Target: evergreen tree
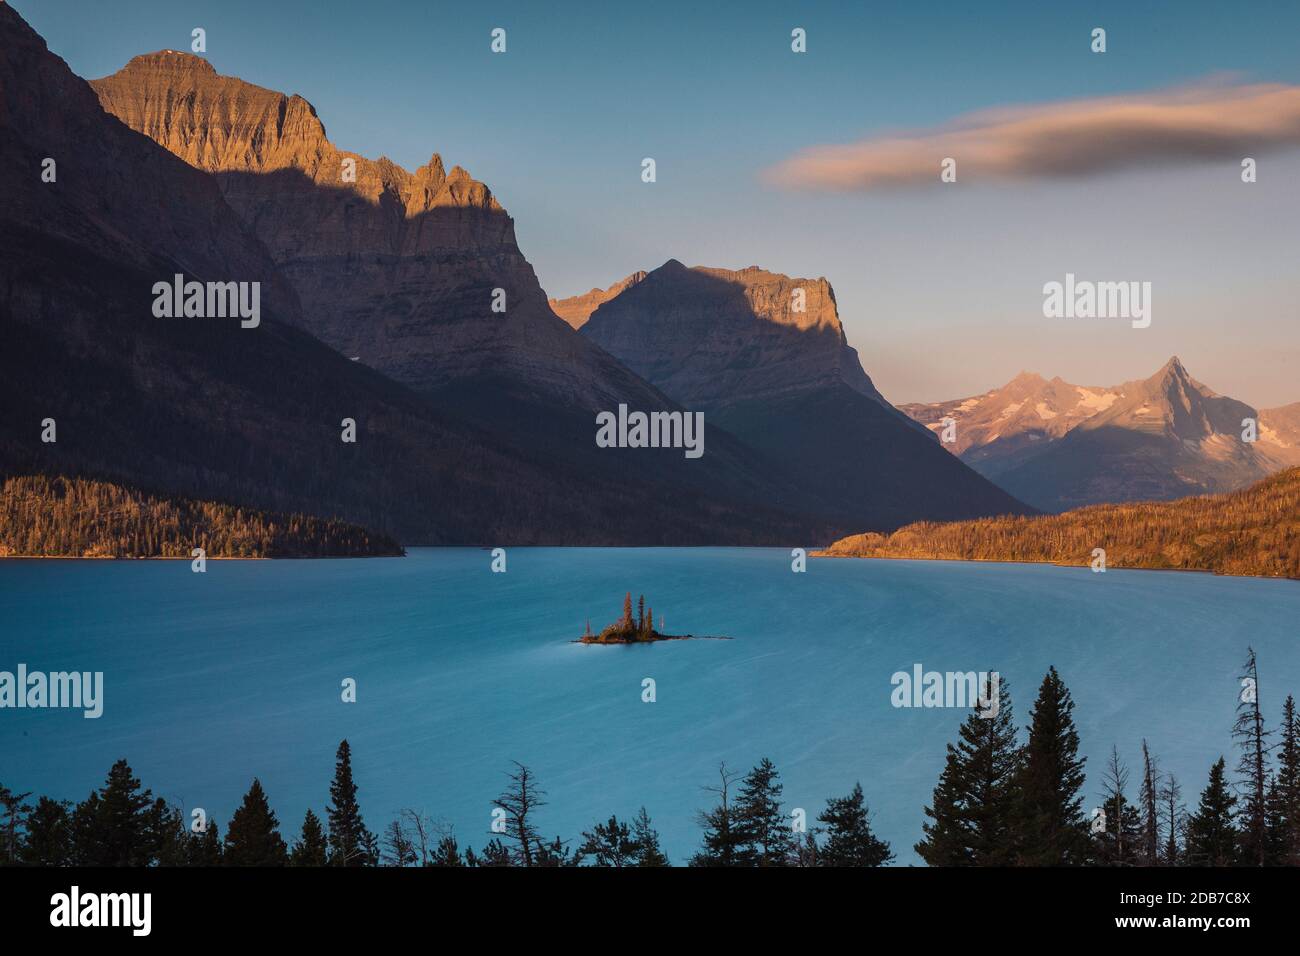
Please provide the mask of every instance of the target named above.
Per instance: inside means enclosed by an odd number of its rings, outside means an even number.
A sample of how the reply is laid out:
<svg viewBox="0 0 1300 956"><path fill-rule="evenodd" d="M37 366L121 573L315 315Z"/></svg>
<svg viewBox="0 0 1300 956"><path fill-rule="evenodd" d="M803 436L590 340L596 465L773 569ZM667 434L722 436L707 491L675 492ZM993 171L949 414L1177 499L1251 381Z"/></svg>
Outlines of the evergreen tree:
<svg viewBox="0 0 1300 956"><path fill-rule="evenodd" d="M627 824L619 822L612 814L607 824L597 823L592 830L583 832L583 842L577 852L576 860L580 862L587 858L593 858L595 867L621 868L634 865L640 848L636 842L631 828Z"/></svg>
<svg viewBox="0 0 1300 956"><path fill-rule="evenodd" d="M1226 780L1224 760L1221 756L1211 769L1207 786L1202 793L1199 806L1188 822L1184 857L1188 866L1228 866L1236 862L1237 832L1234 823L1236 798L1229 790Z"/></svg>
<svg viewBox="0 0 1300 956"><path fill-rule="evenodd" d="M714 809L700 813L698 821L704 831L701 850L690 860L690 866L732 866L743 865L740 861L744 838L737 819L736 809L731 799L731 790L738 774L728 771L725 762L719 766L720 785L716 787L705 787L706 791L714 793L718 796L719 803Z"/></svg>
<svg viewBox="0 0 1300 956"><path fill-rule="evenodd" d="M1288 696L1284 703L1281 736L1277 749L1277 769L1273 792L1271 813L1275 834L1272 840L1278 865L1300 866L1300 721L1293 696Z"/></svg>
<svg viewBox="0 0 1300 956"><path fill-rule="evenodd" d="M1239 815L1239 850L1242 864L1263 866L1267 861L1267 742L1268 732L1265 728L1258 699L1258 673L1254 648L1249 648L1241 677L1242 689L1237 707L1238 716L1233 730L1233 736L1242 752L1237 770L1240 776L1239 789L1242 797Z"/></svg>
<svg viewBox="0 0 1300 956"><path fill-rule="evenodd" d="M793 845L792 831L783 814L780 802L783 789L778 772L771 760L765 757L746 776L740 786L736 797L734 822L739 842L736 864L746 866L785 866Z"/></svg>
<svg viewBox="0 0 1300 956"><path fill-rule="evenodd" d="M373 855L374 837L364 824L356 797L357 788L353 780L349 745L346 739L340 742L337 753L335 777L330 787L331 802L328 808L330 859L332 865L355 867L373 865L375 861Z"/></svg>
<svg viewBox="0 0 1300 956"><path fill-rule="evenodd" d="M447 833L441 837L430 858L430 865L437 867L462 867L468 864L462 861L457 842L453 834ZM472 854L472 850L468 850L467 854Z"/></svg>
<svg viewBox="0 0 1300 956"><path fill-rule="evenodd" d="M631 630L633 621L632 616L632 603L629 590L626 594L621 622L623 630Z"/></svg>
<svg viewBox="0 0 1300 956"><path fill-rule="evenodd" d="M223 858L223 849L218 825L213 819L207 819L203 831L197 834L191 832L188 836L186 856L187 865L194 867L212 867L221 865Z"/></svg>
<svg viewBox="0 0 1300 956"><path fill-rule="evenodd" d="M861 786L858 782L847 797L828 799L826 808L818 817L818 821L826 825L826 838L819 851L819 865L832 867L874 867L883 865L895 858L888 843L877 838L870 828L868 811Z"/></svg>
<svg viewBox="0 0 1300 956"><path fill-rule="evenodd" d="M946 764L925 814L930 820L923 824L924 838L914 849L931 866L974 865L978 866L1008 865L1013 859L1012 829L1016 808L1015 784L1021 756L1017 743L1009 684L1004 678L997 681L997 711L978 702L959 730L959 743L948 745ZM983 702L991 702L995 693L990 679L982 690Z"/></svg>
<svg viewBox="0 0 1300 956"><path fill-rule="evenodd" d="M645 599L643 594L638 597L637 628L639 632L644 632L645 628Z"/></svg>
<svg viewBox="0 0 1300 956"><path fill-rule="evenodd" d="M70 816L72 856L72 864L76 866L90 866L103 865L98 862L104 856L98 843L100 837L99 828L99 806L100 802L98 792L92 790L88 797L74 807Z"/></svg>
<svg viewBox="0 0 1300 956"><path fill-rule="evenodd" d="M298 840L294 844L290 856L290 865L298 867L322 867L328 864L329 844L320 820L310 808L306 812Z"/></svg>
<svg viewBox="0 0 1300 956"><path fill-rule="evenodd" d="M472 849L466 849L467 866L480 867L509 867L514 865L514 856L509 848L498 838L494 838L486 845L478 856L474 856Z"/></svg>
<svg viewBox="0 0 1300 956"><path fill-rule="evenodd" d="M156 848L156 815L151 791L143 788L125 760L118 760L109 771L106 781L94 800L78 807L81 820L75 821L74 832L80 864L95 866L148 866L153 862ZM82 857L83 840L85 849Z"/></svg>
<svg viewBox="0 0 1300 956"><path fill-rule="evenodd" d="M661 850L659 833L653 827L646 810L643 806L632 823L633 839L637 847L635 865L639 867L665 867L670 865L668 859Z"/></svg>
<svg viewBox="0 0 1300 956"><path fill-rule="evenodd" d="M189 834L186 829L182 812L179 808L169 806L160 798L155 801L152 811L157 828L156 846L156 862L159 867L176 867L188 865Z"/></svg>
<svg viewBox="0 0 1300 956"><path fill-rule="evenodd" d="M19 862L25 818L33 808L25 802L31 792L18 794L0 785L0 854L0 865L15 865Z"/></svg>
<svg viewBox="0 0 1300 956"><path fill-rule="evenodd" d="M549 843L543 842L538 844L534 865L540 867L562 867L576 865L576 861L565 842L558 835Z"/></svg>
<svg viewBox="0 0 1300 956"><path fill-rule="evenodd" d="M26 838L20 852L20 861L27 865L50 867L59 867L71 865L73 857L71 822L69 811L71 804L67 801L55 801L43 796L38 800L26 823Z"/></svg>
<svg viewBox="0 0 1300 956"><path fill-rule="evenodd" d="M1264 865L1271 866L1283 865L1285 850L1285 820L1281 796L1276 776L1270 775L1266 797L1266 811L1265 854Z"/></svg>
<svg viewBox="0 0 1300 956"><path fill-rule="evenodd" d="M224 863L231 866L285 866L288 861L286 845L278 830L278 821L268 802L260 781L256 777L230 821L225 840Z"/></svg>
<svg viewBox="0 0 1300 956"><path fill-rule="evenodd" d="M1044 678L1030 716L1029 735L1017 779L1018 811L1015 832L1016 858L1019 865L1038 866L1082 865L1087 862L1090 851L1088 824L1083 815L1081 791L1085 780L1083 769L1085 760L1078 755L1079 740L1072 716L1074 705L1069 692L1053 666Z"/></svg>

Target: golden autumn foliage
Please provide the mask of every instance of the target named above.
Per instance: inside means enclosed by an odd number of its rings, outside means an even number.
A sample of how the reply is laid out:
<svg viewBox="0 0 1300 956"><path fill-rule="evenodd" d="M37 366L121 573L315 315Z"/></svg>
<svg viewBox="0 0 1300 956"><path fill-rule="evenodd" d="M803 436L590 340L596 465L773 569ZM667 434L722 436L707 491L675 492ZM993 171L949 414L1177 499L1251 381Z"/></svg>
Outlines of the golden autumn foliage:
<svg viewBox="0 0 1300 956"><path fill-rule="evenodd" d="M388 537L345 522L299 514L279 514L246 509L227 504L153 495L117 484L80 478L24 476L6 479L0 487L0 557L190 558L192 548L202 547L210 558L326 557L400 555L402 548Z"/></svg>
<svg viewBox="0 0 1300 956"><path fill-rule="evenodd" d="M887 535L868 533L842 538L816 555L825 556L1036 562L1088 566L1097 547L1105 550L1107 567L1214 571L1221 574L1300 578L1300 468L1290 468L1240 491L1164 502L1156 501L1091 506L1060 514L1029 517L1009 516L948 523L916 522Z"/></svg>

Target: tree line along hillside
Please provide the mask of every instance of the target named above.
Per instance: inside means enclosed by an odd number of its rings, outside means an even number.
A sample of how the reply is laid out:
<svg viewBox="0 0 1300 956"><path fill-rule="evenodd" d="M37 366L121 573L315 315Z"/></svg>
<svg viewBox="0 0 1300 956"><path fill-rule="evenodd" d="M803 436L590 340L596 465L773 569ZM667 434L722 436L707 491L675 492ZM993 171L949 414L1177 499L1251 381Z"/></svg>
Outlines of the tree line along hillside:
<svg viewBox="0 0 1300 956"><path fill-rule="evenodd" d="M118 484L83 478L35 475L6 478L0 488L0 557L190 558L194 547L203 548L207 557L242 558L395 556L405 553L396 541L353 524L306 515L263 512L217 502L158 496Z"/></svg>
<svg viewBox="0 0 1300 956"><path fill-rule="evenodd" d="M1155 569L1203 570L1223 574L1300 578L1300 468L1291 468L1237 492L1167 501L1152 501L1090 506L1060 514L1029 517L1007 516L948 523L916 522L889 534L867 533L843 538L817 554L827 556L1039 562L1086 566L1094 560L1093 549L1104 549L1106 566Z"/></svg>

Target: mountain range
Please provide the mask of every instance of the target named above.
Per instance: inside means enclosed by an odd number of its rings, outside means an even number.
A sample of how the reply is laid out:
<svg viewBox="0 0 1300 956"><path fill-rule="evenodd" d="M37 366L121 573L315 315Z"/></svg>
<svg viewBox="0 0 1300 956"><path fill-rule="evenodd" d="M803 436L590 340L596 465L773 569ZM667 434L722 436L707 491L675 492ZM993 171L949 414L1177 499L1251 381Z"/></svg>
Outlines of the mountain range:
<svg viewBox="0 0 1300 956"><path fill-rule="evenodd" d="M1300 461L1300 403L1263 411L1218 393L1192 378L1176 356L1150 377L1110 387L1080 386L1026 372L982 395L940 403L903 405L899 408L940 435L946 418L955 422L955 440L944 447L1018 498L1044 511L1061 511L1091 504L1151 499L1164 500L1239 489ZM1254 421L1254 442L1242 438L1249 433L1248 419Z"/></svg>
<svg viewBox="0 0 1300 956"><path fill-rule="evenodd" d="M810 317L790 324L770 319L792 280L770 275L672 269L738 311L694 310L695 329L676 321L682 341L656 340L665 355L650 365L556 314L517 244L512 220L487 186L435 156L414 172L335 147L309 101L221 75L202 57L168 50L136 57L117 73L89 84L74 75L9 5L0 5L0 315L11 332L1 370L0 473L82 475L163 494L341 518L409 543L747 544L818 540L865 526L887 529L910 520L1025 511L1024 507L953 458L879 395L826 310L830 285L808 283ZM263 320L255 330L217 319L159 319L150 312L153 284L179 273L194 281L260 283ZM707 454L695 461L672 449L600 448L594 440L596 415L623 406L642 412L705 411ZM652 274L611 293L597 329L658 290L673 296L668 274ZM706 341L710 360L681 375L665 373L672 361ZM345 418L356 422L356 443L339 440ZM45 419L57 421L57 441L40 441ZM711 393L704 383L710 369L729 370Z"/></svg>
<svg viewBox="0 0 1300 956"><path fill-rule="evenodd" d="M790 467L804 496L829 503L838 526L897 527L910 513L941 521L963 514L1025 513L1023 505L953 461L925 431L893 407L876 388L846 338L831 285L825 278L794 278L752 267L740 270L692 267L671 259L653 271L636 273L608 288L553 304L579 331L648 380L747 443Z"/></svg>

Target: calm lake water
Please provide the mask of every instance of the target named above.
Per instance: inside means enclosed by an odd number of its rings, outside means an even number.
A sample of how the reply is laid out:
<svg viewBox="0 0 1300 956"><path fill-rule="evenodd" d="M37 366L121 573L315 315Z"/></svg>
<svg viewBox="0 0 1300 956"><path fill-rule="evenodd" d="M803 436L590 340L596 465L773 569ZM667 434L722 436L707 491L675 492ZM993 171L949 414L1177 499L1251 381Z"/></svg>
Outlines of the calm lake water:
<svg viewBox="0 0 1300 956"><path fill-rule="evenodd" d="M1275 725L1285 693L1300 694L1300 583L1191 574L1010 565L812 559L805 574L792 574L788 551L760 549L510 549L507 574L490 573L490 554L476 549L420 549L403 559L209 563L207 574L192 574L188 562L0 561L0 669L104 671L105 714L89 721L78 711L0 710L0 783L15 789L81 800L118 757L126 757L146 786L186 807L203 806L223 828L255 774L262 780L289 840L309 805L323 816L338 740L349 738L366 822L377 831L405 806L453 823L462 845L486 843L494 800L514 759L532 767L549 796L540 818L545 834L574 838L598 820L647 807L674 862L683 863L699 842L695 812L709 806L719 760L741 771L768 755L783 773L786 801L814 816L827 799L862 781L878 830L910 864L927 802L964 710L892 708L890 676L921 662L928 671L998 670L1009 681L1020 727L1046 667L1055 664L1074 695L1087 764L1089 807L1099 802L1102 766L1113 742L1135 769L1143 736L1194 804L1213 759L1230 751L1239 666L1250 644L1258 651L1265 714ZM732 636L731 641L670 642L638 647L594 647L571 644L589 618L594 630L618 617L627 590L645 595L670 632ZM340 681L356 678L358 702L340 701ZM641 702L645 677L656 680L657 702Z"/></svg>

